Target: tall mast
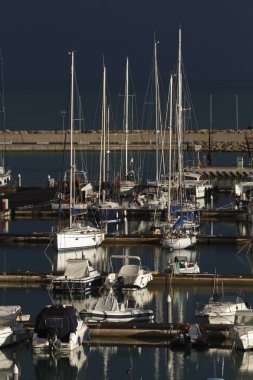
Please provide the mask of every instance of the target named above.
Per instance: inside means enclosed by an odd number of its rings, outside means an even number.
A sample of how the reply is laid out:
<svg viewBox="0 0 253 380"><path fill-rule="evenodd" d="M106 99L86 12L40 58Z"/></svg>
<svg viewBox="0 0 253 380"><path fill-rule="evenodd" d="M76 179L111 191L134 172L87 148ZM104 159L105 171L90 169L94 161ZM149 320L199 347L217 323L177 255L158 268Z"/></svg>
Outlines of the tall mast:
<svg viewBox="0 0 253 380"><path fill-rule="evenodd" d="M101 127L102 131L101 136L101 146L100 155L99 188L99 204L101 201L101 193L102 191L103 202L105 199L105 186L106 168L105 170L106 162L106 132L107 112L106 91L106 68L104 62L103 64L103 68L102 101L102 109L101 116L102 114L101 123Z"/></svg>
<svg viewBox="0 0 253 380"><path fill-rule="evenodd" d="M70 223L70 227L72 227L72 211L74 199L73 198L73 166L74 162L73 157L73 133L74 113L74 51L72 51L71 53L70 51L71 57L71 88L70 109Z"/></svg>
<svg viewBox="0 0 253 380"><path fill-rule="evenodd" d="M159 154L158 150L159 140L159 87L158 76L157 57L157 43L155 40L154 45L154 66L155 86L155 117L156 137L156 184L158 184L159 177L158 172L159 174Z"/></svg>
<svg viewBox="0 0 253 380"><path fill-rule="evenodd" d="M128 173L128 136L129 128L128 124L129 120L129 67L128 56L126 59L126 69L125 88L125 177L127 177Z"/></svg>
<svg viewBox="0 0 253 380"><path fill-rule="evenodd" d="M182 206L182 184L183 168L182 170L183 163L182 146L183 140L182 142L183 124L183 108L182 87L182 53L181 32L181 28L179 28L179 39L178 60L178 91L177 118L178 122L177 124L177 128L178 140L177 138L178 146L178 161L179 183L179 189L180 203Z"/></svg>
<svg viewBox="0 0 253 380"><path fill-rule="evenodd" d="M169 169L168 184L168 213L167 218L168 222L170 222L171 216L171 191L172 171L172 153L171 149L172 145L172 131L173 111L173 75L170 76L169 96L169 166L168 171Z"/></svg>

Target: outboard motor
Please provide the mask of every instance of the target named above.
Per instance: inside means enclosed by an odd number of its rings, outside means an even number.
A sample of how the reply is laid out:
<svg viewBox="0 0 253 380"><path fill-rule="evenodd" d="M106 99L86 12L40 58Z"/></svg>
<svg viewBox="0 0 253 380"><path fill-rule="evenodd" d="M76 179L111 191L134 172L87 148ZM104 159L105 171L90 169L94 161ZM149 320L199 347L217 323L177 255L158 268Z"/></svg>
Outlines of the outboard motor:
<svg viewBox="0 0 253 380"><path fill-rule="evenodd" d="M56 348L56 344L58 339L57 334L58 336L58 332L56 328L57 327L49 327L47 336L49 344L50 350L55 350Z"/></svg>
<svg viewBox="0 0 253 380"><path fill-rule="evenodd" d="M123 276L119 276L117 279L117 281L115 285L117 286L115 287L122 287L124 284L124 277Z"/></svg>

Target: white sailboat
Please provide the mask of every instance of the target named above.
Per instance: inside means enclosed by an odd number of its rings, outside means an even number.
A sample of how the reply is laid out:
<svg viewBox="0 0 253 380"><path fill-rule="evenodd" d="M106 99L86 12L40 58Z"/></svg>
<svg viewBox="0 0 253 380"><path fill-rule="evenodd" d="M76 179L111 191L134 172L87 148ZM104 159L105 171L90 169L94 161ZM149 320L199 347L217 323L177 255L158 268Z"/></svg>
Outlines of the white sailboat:
<svg viewBox="0 0 253 380"><path fill-rule="evenodd" d="M162 242L163 247L170 250L177 249L183 249L191 247L195 245L197 241L194 222L191 229L189 227L189 223L187 220L187 203L185 207L183 190L184 192L183 160L182 144L183 142L183 97L182 74L182 63L181 40L181 29L179 29L179 40L178 63L178 86L177 93L176 116L177 151L177 160L178 172L174 186L178 194L178 213L177 219L173 221L171 215L171 193L172 189L171 182L171 173L172 169L171 164L171 152L169 161L170 165L169 172L170 178L168 186L168 217L167 226L163 235ZM172 127L172 112L173 82L171 76L170 87L170 131ZM188 222L188 226L186 226L186 222Z"/></svg>
<svg viewBox="0 0 253 380"><path fill-rule="evenodd" d="M5 187L10 184L11 178L11 170L6 168L5 163L5 153L6 153L3 149L0 154L0 187ZM4 134L6 130L5 119L5 96L4 91L3 70L3 58L1 48L0 50L1 70L1 79L0 100L1 101L0 108L0 112L2 116L2 121L1 119L3 131Z"/></svg>
<svg viewBox="0 0 253 380"><path fill-rule="evenodd" d="M129 123L129 68L129 61L127 56L126 63L125 86L125 93L124 98L125 96L124 111L124 135L123 133L125 144L125 152L124 172L120 179L120 193L123 195L129 194L139 182L138 176L133 168L133 157L131 158L130 163L131 167L129 166L128 149L128 145Z"/></svg>
<svg viewBox="0 0 253 380"><path fill-rule="evenodd" d="M74 57L74 53L72 50L71 55L72 59L71 66L71 93L70 116L70 208L69 225L66 227L61 227L61 226L54 231L55 245L58 250L66 250L92 247L100 245L104 239L104 234L102 230L94 226L91 222L85 222L74 219L73 211L75 208L74 183L74 162L73 139L74 113L74 78L75 74Z"/></svg>
<svg viewBox="0 0 253 380"><path fill-rule="evenodd" d="M102 121L101 123L102 127L101 142L100 165L98 205L97 204L91 207L91 209L95 216L100 222L111 223L116 223L122 221L124 218L124 211L123 207L119 203L112 199L108 199L106 192L106 188L110 182L109 176L110 172L109 165L110 167L109 156L110 151L109 148L109 107L107 103L107 95L106 90L107 84L106 67L103 63L103 85L102 108Z"/></svg>

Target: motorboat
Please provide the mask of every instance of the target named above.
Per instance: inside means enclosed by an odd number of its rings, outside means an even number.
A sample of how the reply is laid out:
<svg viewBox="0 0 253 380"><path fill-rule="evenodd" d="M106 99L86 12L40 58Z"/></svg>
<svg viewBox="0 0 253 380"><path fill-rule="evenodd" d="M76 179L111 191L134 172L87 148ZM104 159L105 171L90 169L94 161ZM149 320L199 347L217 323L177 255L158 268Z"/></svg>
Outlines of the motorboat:
<svg viewBox="0 0 253 380"><path fill-rule="evenodd" d="M137 303L132 300L129 300L121 302L118 301L112 288L108 293L101 296L95 305L92 309L84 309L80 312L80 316L87 322L142 322L153 321L154 317L154 313L153 310L147 310L140 307Z"/></svg>
<svg viewBox="0 0 253 380"><path fill-rule="evenodd" d="M237 296L231 296L227 295L221 296L215 292L210 298L208 303L200 307L198 306L195 313L195 317L197 321L205 324L234 324L235 313L238 311L248 311L249 305L241 298Z"/></svg>
<svg viewBox="0 0 253 380"><path fill-rule="evenodd" d="M234 319L234 323L232 327L230 328L229 333L230 338L232 341L235 348L238 349L245 350L245 351L253 349L253 312L252 308L247 310L240 310L236 311Z"/></svg>
<svg viewBox="0 0 253 380"><path fill-rule="evenodd" d="M21 311L21 306L15 305L10 305L6 306L0 306L0 347L4 347L10 345L15 344L29 338L30 334L28 329L24 326L22 322Z"/></svg>
<svg viewBox="0 0 253 380"><path fill-rule="evenodd" d="M110 258L110 265L112 269L111 273L109 273L105 280L105 286L108 288L114 287L123 289L126 288L134 288L141 289L146 287L148 283L153 279L152 272L143 268L141 262L140 256L134 256L112 255ZM119 272L115 272L113 269L113 261L116 259L125 260L125 264L120 268ZM130 261L134 261L138 264L129 264Z"/></svg>
<svg viewBox="0 0 253 380"><path fill-rule="evenodd" d="M192 346L196 347L203 348L207 346L208 336L206 331L202 326L197 323L192 323L190 324L186 324L176 335L172 340L171 342L171 346L172 348L181 347L185 347Z"/></svg>
<svg viewBox="0 0 253 380"><path fill-rule="evenodd" d="M33 353L48 352L52 352L56 351L62 353L71 351L80 346L81 346L85 339L89 337L89 331L87 325L81 320L73 306L57 305L48 305L42 309L36 317L32 342Z"/></svg>
<svg viewBox="0 0 253 380"><path fill-rule="evenodd" d="M93 286L100 284L102 278L101 273L94 269L89 259L68 259L66 262L66 268L64 274L61 276L55 277L52 282L53 291L74 292L90 292Z"/></svg>
<svg viewBox="0 0 253 380"><path fill-rule="evenodd" d="M165 270L165 273L185 274L196 274L200 273L200 269L197 263L198 262L190 262L188 261L186 256L175 256L174 262L170 262Z"/></svg>

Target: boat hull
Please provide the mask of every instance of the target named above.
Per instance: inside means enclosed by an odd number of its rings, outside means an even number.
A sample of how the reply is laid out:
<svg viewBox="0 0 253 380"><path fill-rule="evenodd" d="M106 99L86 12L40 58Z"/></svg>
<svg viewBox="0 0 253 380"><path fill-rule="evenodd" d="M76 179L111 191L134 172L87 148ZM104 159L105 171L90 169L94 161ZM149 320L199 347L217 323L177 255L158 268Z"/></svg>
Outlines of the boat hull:
<svg viewBox="0 0 253 380"><path fill-rule="evenodd" d="M193 236L179 237L174 237L176 238L170 237L166 238L166 237L162 239L162 244L164 248L172 250L176 250L189 248L195 245L197 241L197 239L195 235L191 235Z"/></svg>
<svg viewBox="0 0 253 380"><path fill-rule="evenodd" d="M86 321L91 322L137 322L152 321L154 318L154 314L152 310L146 310L134 309L132 310L125 310L124 312L116 311L115 312L111 311L97 311L89 310L80 313L83 318L85 318Z"/></svg>
<svg viewBox="0 0 253 380"><path fill-rule="evenodd" d="M28 332L22 325L17 323L17 324L10 326L2 326L0 329L0 347L3 347L18 343L28 338L29 336Z"/></svg>
<svg viewBox="0 0 253 380"><path fill-rule="evenodd" d="M68 250L82 248L87 248L99 246L103 242L104 238L104 233L99 231L87 231L80 229L81 230L75 229L67 229L56 233L56 245L58 250Z"/></svg>
<svg viewBox="0 0 253 380"><path fill-rule="evenodd" d="M60 280L53 280L52 284L53 286L53 291L56 292L87 293L91 292L91 291L93 287L101 284L102 283L102 279L100 275L95 277L90 277L83 279L68 279L68 278Z"/></svg>
<svg viewBox="0 0 253 380"><path fill-rule="evenodd" d="M54 347L51 346L49 340L46 338L39 338L37 332L33 334L32 344L33 352L34 354L38 353L47 352L54 350L61 353L64 353L72 351L83 344L83 342L85 339L85 333L86 335L88 329L86 325L81 321L79 321L78 326L75 333L70 333L69 335L69 339L66 343L64 340L64 342L58 339Z"/></svg>
<svg viewBox="0 0 253 380"><path fill-rule="evenodd" d="M148 282L152 281L153 277L151 273L147 273L141 274L139 276L135 277L132 281L127 279L127 277L124 277L117 274L119 273L110 273L107 277L105 281L105 286L108 288L114 287L118 289L118 288L123 289L142 289L146 287L148 283Z"/></svg>
<svg viewBox="0 0 253 380"><path fill-rule="evenodd" d="M233 342L236 349L244 350L245 351L253 349L253 326L249 327L245 326L246 327L240 326L233 326L235 327L231 328L229 333L230 337Z"/></svg>

